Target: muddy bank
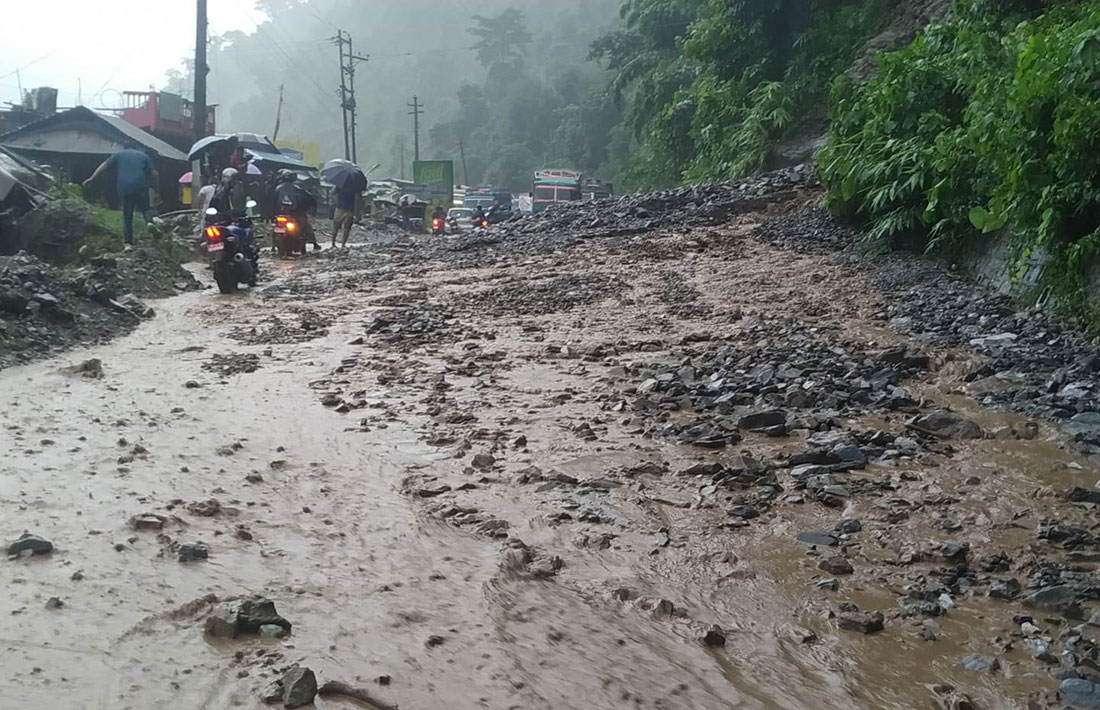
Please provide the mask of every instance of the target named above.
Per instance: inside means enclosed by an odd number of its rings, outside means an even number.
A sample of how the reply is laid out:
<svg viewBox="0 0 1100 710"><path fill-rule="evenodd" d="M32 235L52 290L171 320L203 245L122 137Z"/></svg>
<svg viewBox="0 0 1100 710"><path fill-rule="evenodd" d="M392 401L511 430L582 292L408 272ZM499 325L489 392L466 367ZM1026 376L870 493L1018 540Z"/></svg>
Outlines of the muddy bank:
<svg viewBox="0 0 1100 710"><path fill-rule="evenodd" d="M85 265L56 266L25 253L0 258L0 368L55 355L75 347L103 342L133 330L142 320L154 317L156 311L141 299L163 297L202 288L192 273L181 267L176 257L156 246L138 246L134 251L119 255L91 257Z"/></svg>

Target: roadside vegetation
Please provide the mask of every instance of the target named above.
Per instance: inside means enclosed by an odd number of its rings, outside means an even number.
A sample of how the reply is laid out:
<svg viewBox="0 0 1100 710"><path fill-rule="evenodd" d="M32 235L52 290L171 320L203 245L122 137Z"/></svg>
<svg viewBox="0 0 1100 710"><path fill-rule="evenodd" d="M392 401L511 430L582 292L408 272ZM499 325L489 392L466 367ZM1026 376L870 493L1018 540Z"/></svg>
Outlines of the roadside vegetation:
<svg viewBox="0 0 1100 710"><path fill-rule="evenodd" d="M881 73L862 87L843 76L834 83L831 135L818 161L822 180L829 189L829 206L834 213L867 221L866 247L873 251L907 248L956 253L978 246L994 232L1008 236L1021 269L1036 251L1049 257L1042 284L1060 317L1095 330L1100 329L1100 308L1089 297L1086 273L1100 247L1100 78L1100 2L1039 2L1035 0L967 0L957 3L948 19L930 25L910 47L880 56Z"/></svg>

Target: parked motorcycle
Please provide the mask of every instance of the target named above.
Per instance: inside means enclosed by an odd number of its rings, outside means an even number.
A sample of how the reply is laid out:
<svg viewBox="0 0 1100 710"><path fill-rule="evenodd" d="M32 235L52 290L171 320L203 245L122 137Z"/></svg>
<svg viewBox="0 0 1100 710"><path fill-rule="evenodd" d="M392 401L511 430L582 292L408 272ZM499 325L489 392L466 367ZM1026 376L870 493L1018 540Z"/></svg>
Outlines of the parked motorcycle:
<svg viewBox="0 0 1100 710"><path fill-rule="evenodd" d="M273 231L273 238L275 249L279 257L286 257L295 253L306 254L306 238L300 225L296 218L286 215L278 215L275 220Z"/></svg>
<svg viewBox="0 0 1100 710"><path fill-rule="evenodd" d="M236 291L240 283L256 286L258 275L258 265L259 251L256 245L252 220L247 217L234 217L219 213L217 209L211 207L207 212L207 226L205 232L207 254L212 264L215 280L221 293L226 294ZM256 206L256 202L250 200L246 206L250 209Z"/></svg>

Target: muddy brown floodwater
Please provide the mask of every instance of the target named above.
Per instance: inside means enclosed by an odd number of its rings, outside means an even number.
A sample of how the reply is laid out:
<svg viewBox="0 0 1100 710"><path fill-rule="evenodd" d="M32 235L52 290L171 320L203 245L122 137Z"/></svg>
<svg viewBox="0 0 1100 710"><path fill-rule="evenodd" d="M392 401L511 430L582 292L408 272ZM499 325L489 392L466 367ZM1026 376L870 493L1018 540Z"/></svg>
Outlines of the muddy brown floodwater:
<svg viewBox="0 0 1100 710"><path fill-rule="evenodd" d="M967 543L972 560L1005 552L1019 571L1027 561L1067 554L1035 539L1036 524L1049 517L1091 529L1094 516L1061 497L1068 485L1094 486L1097 467L1071 451L1047 425L982 410L968 397L962 379L977 359L904 340L871 318L881 303L859 272L827 257L802 255L754 242L749 220L724 228L612 243L585 243L572 251L472 265L412 258L395 247L358 246L344 262L329 257L271 264L268 286L226 298L209 291L161 301L156 318L114 343L1 373L0 521L11 540L26 530L53 541L53 554L0 563L3 708L262 708L261 689L291 663L307 665L321 677L363 687L400 708L745 708L776 709L1046 708L1058 683L1021 641L1019 604L986 597L989 575L977 575L942 617L905 616L897 603L908 583L942 574L941 543ZM987 439L926 443L921 451L869 466L847 485L859 493L825 504L800 495L786 466L774 469L784 492L745 519L730 517L731 493L683 472L695 463L731 463L744 453L769 463L806 449L806 430L775 439L752 433L720 451L682 445L638 424L630 405L655 363L675 363L731 342L769 348L759 323L802 328L831 345L874 351L907 342L931 355L932 369L905 383L924 411L937 402L982 425ZM202 632L209 598L269 597L294 628L289 638L210 639ZM834 615L844 602L885 614L885 630L870 636L838 629ZM795 536L855 518L863 523L838 552L805 547ZM884 411L836 418L835 428L906 433L907 413ZM829 585L818 563L838 554L854 569ZM959 666L966 654L998 657L999 670L981 673ZM1065 623L1057 614L1031 612L1042 632L1056 639ZM105 376L91 379L65 369L90 358L100 358ZM202 541L210 559L180 563L178 545ZM164 516L161 530L136 529L129 520L146 513ZM328 696L317 707L368 707ZM1096 555L1073 558L1077 568L1092 573Z"/></svg>

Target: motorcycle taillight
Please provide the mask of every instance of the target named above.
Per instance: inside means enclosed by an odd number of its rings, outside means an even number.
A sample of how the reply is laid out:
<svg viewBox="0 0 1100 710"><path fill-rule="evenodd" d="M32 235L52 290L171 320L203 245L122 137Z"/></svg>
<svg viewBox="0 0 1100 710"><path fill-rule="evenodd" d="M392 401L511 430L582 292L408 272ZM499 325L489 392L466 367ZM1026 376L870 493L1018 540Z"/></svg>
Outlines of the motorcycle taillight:
<svg viewBox="0 0 1100 710"><path fill-rule="evenodd" d="M206 228L206 235L209 241L221 241L223 237L222 236L222 232L220 228L215 226L210 227Z"/></svg>

